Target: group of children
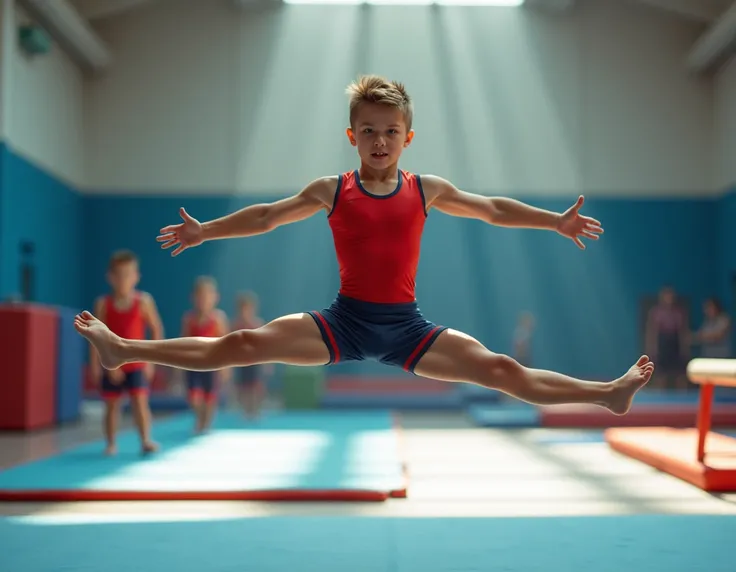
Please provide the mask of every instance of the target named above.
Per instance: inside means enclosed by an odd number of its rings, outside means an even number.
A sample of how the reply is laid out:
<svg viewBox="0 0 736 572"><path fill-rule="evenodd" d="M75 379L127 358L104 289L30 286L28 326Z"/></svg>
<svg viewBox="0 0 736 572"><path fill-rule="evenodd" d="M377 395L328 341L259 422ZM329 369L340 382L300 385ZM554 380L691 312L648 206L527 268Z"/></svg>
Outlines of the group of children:
<svg viewBox="0 0 736 572"><path fill-rule="evenodd" d="M107 278L111 291L95 300L95 313L117 335L130 339L163 339L163 326L155 301L150 294L137 289L140 278L138 258L131 251L120 251L113 254L108 265ZM116 437L123 393L129 394L134 422L140 436L143 453L152 453L159 447L151 438L152 417L148 397L155 370L148 363L128 363L115 370L103 369L93 346L90 356L90 373L93 381L100 389L105 405L104 427L107 456L116 454ZM262 365L212 371L183 371L189 404L195 414L195 433L200 434L210 427L217 409L219 390L232 380L237 390L237 400L248 417L258 417L265 395ZM236 317L231 323L224 311L218 308L220 297L216 281L211 276L197 278L192 293L192 308L183 315L181 335L187 337L220 337L231 331L258 328L265 322L258 316L258 300L253 293L245 293L238 296Z"/></svg>

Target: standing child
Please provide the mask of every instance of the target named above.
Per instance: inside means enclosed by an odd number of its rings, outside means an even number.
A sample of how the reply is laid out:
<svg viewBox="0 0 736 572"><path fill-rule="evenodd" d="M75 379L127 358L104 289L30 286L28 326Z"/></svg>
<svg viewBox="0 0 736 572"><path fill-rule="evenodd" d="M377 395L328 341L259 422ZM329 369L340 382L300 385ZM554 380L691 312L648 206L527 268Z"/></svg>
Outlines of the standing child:
<svg viewBox="0 0 736 572"><path fill-rule="evenodd" d="M264 366L259 364L237 368L236 378L238 401L247 417L257 418L260 414L265 395L265 387L263 377L265 370ZM237 305L237 316L233 324L233 331L257 329L266 323L258 314L258 298L253 292L247 292L238 296Z"/></svg>
<svg viewBox="0 0 736 572"><path fill-rule="evenodd" d="M219 294L217 284L214 278L207 276L202 276L196 280L193 292L193 309L185 314L182 321L182 335L186 337L219 337L225 335L229 331L227 318L224 312L216 307L219 301ZM217 387L227 371L222 369L215 371L187 371L186 374L189 403L195 413L196 421L195 432L199 434L205 432L211 425L217 405Z"/></svg>
<svg viewBox="0 0 736 572"><path fill-rule="evenodd" d="M163 339L163 330L160 317L154 300L150 294L136 290L140 277L138 260L134 253L125 250L114 253L109 261L107 279L112 292L95 300L95 309L99 318L111 331L120 336L136 340L145 339L148 327L151 339L158 340ZM130 397L135 424L139 432L143 453L152 453L159 447L151 438L151 414L148 398L148 385L152 380L154 370L150 363L131 362L109 370L103 369L96 351L92 348L90 356L90 368L93 380L100 386L105 404L104 430L107 443L105 454L112 455L117 453L116 437L120 415L122 393L127 391Z"/></svg>

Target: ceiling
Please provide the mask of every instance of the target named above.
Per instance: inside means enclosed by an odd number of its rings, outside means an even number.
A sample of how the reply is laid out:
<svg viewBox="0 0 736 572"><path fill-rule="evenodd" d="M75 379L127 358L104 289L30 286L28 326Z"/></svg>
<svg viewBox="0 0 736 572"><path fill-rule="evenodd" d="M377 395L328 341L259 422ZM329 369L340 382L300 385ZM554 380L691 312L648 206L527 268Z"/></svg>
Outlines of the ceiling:
<svg viewBox="0 0 736 572"><path fill-rule="evenodd" d="M686 18L706 23L715 21L735 0L632 0L662 10L674 13ZM68 0L88 21L93 21L112 17L158 0ZM527 0L530 4L539 5L548 5L553 8L563 9L586 0ZM232 0L236 4L245 5L253 0Z"/></svg>

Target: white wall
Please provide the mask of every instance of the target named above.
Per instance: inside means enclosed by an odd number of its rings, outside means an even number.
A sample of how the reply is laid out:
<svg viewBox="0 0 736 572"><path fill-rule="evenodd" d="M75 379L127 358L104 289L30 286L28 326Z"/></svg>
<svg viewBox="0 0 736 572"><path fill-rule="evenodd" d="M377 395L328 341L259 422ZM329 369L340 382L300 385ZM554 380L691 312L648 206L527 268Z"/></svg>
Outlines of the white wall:
<svg viewBox="0 0 736 572"><path fill-rule="evenodd" d="M316 176L354 168L356 158L343 133L348 121L345 85L360 72L378 73L404 81L415 98L417 135L401 166L407 169L444 175L468 190L516 195L577 193L622 195L703 194L713 190L712 164L713 146L711 82L686 73L683 60L702 28L665 13L619 0L586 0L568 15L554 15L514 9L472 8L329 6L286 6L238 12L229 0L163 0L102 24L97 30L115 53L116 63L106 77L86 83L87 159L90 192L240 192L281 194L295 191Z"/></svg>
<svg viewBox="0 0 736 572"><path fill-rule="evenodd" d="M715 119L717 143L716 156L717 163L716 168L717 187L722 190L736 188L736 55L722 67L716 77L715 100Z"/></svg>
<svg viewBox="0 0 736 572"><path fill-rule="evenodd" d="M4 131L11 147L15 151L74 187L81 187L84 181L83 78L80 70L58 45L54 44L49 54L31 57L21 50L17 42L13 40L11 49L9 82L4 95L10 99L9 104L10 113L4 118L6 122ZM28 18L17 5L15 12L16 28Z"/></svg>

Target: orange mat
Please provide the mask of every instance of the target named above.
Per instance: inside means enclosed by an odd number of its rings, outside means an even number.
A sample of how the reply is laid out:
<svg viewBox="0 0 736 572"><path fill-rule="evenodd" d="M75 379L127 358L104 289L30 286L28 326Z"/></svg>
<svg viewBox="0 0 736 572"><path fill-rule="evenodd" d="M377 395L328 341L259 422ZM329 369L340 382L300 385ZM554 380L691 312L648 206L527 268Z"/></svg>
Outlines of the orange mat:
<svg viewBox="0 0 736 572"><path fill-rule="evenodd" d="M652 466L657 469L681 479L709 492L721 492L736 491L736 439L717 433L711 432L707 434L705 462L698 462L697 457L698 435L697 429L678 429L663 427L638 427L636 428L612 428L605 431L605 438L611 448L623 454Z"/></svg>

